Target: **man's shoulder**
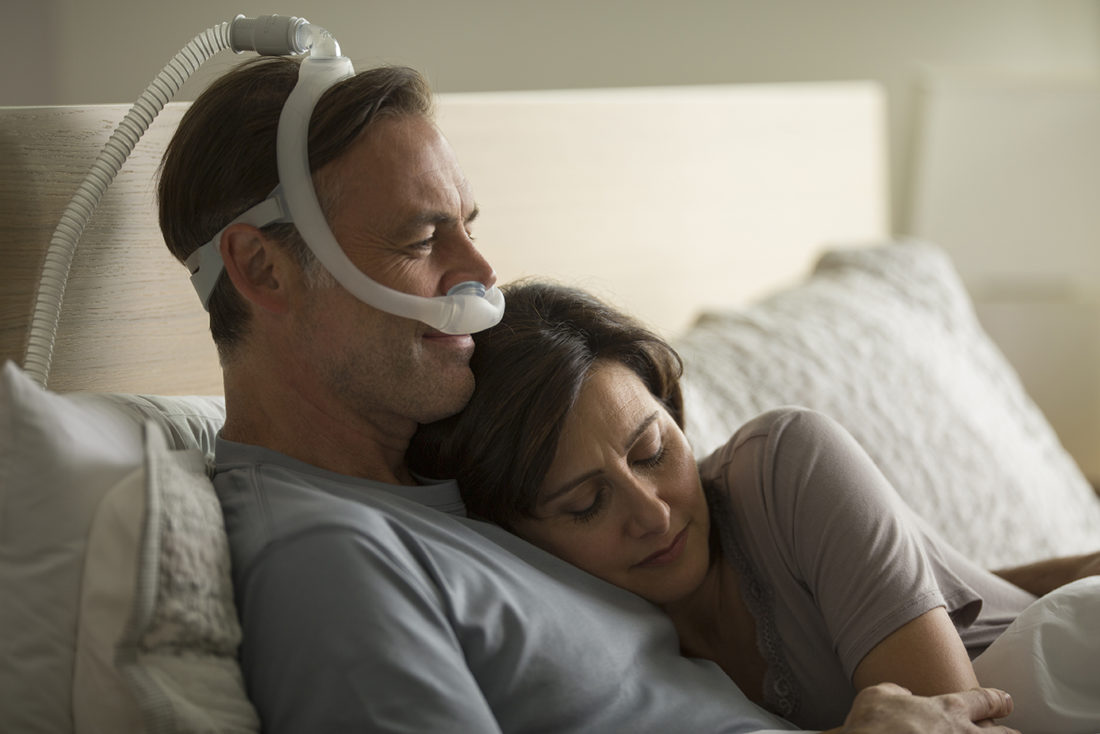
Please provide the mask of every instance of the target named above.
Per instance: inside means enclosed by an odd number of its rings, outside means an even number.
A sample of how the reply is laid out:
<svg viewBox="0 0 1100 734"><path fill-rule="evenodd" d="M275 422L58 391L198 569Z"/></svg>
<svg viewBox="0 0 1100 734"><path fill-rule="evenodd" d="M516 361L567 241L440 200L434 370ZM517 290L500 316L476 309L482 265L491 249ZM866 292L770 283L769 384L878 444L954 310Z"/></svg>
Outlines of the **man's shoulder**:
<svg viewBox="0 0 1100 734"><path fill-rule="evenodd" d="M311 471L274 464L257 463L220 466L213 482L221 504L235 564L249 565L274 547L287 547L305 543L316 546L356 543L390 555L422 554L426 547L438 546L442 540L468 534L459 519L382 489L367 481L320 471Z"/></svg>
<svg viewBox="0 0 1100 734"><path fill-rule="evenodd" d="M277 463L256 462L249 463L219 464L213 481L223 507L254 507L269 517L309 523L322 523L346 518L358 521L378 513L393 510L414 511L415 503L394 502L392 497L377 490L376 483L324 471L285 466Z"/></svg>

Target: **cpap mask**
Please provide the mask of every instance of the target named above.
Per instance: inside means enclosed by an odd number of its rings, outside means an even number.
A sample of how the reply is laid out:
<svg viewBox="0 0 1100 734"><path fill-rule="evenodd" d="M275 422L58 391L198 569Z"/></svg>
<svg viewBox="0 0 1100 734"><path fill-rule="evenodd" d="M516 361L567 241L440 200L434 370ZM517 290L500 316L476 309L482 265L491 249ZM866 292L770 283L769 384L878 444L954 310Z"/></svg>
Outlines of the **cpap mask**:
<svg viewBox="0 0 1100 734"><path fill-rule="evenodd" d="M282 108L277 131L277 159L279 184L266 199L237 217L229 224L244 223L257 227L280 222L293 222L310 250L343 288L365 303L382 311L421 322L446 334L470 334L496 325L503 316L504 299L500 289L469 280L452 287L446 296L426 297L404 293L375 282L353 264L333 236L314 190L308 159L308 127L316 102L329 87L355 73L349 58L341 55L338 43L328 32L301 19L269 16L257 19L237 18L230 33L234 42L263 54L310 53L301 63L298 82ZM186 264L192 274L191 280L206 310L215 285L224 268L219 248L224 228L188 258Z"/></svg>

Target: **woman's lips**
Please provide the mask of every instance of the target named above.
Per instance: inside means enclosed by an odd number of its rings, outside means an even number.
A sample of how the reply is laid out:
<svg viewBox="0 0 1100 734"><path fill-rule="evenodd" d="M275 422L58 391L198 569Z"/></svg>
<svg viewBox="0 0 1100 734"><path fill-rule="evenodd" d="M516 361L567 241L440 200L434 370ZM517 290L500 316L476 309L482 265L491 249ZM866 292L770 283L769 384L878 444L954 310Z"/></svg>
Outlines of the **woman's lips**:
<svg viewBox="0 0 1100 734"><path fill-rule="evenodd" d="M686 543L686 534L688 529L686 525L668 546L656 552L637 564L638 567L643 567L666 564L674 561L679 557L683 550Z"/></svg>

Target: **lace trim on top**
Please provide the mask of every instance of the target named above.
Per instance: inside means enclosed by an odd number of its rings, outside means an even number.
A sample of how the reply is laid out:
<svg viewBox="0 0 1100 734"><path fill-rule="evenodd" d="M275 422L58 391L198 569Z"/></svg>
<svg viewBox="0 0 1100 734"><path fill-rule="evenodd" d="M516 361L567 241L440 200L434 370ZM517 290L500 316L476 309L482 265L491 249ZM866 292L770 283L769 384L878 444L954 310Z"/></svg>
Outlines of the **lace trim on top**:
<svg viewBox="0 0 1100 734"><path fill-rule="evenodd" d="M790 721L798 713L802 699L801 690L787 660L782 640L778 633L774 613L774 595L772 587L762 582L751 562L738 543L731 513L726 505L728 501L723 491L709 491L712 522L717 526L724 560L732 565L739 573L741 592L749 612L756 622L757 646L766 663L763 685L764 707Z"/></svg>

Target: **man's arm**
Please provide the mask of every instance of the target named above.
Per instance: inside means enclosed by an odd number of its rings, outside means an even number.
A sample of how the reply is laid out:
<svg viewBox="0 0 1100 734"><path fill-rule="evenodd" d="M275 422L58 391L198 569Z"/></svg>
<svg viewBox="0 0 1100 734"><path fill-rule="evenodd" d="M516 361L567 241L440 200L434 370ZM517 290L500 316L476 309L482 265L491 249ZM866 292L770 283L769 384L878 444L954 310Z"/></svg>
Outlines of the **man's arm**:
<svg viewBox="0 0 1100 734"><path fill-rule="evenodd" d="M1100 574L1100 552L1096 553L1050 559L1012 568L999 570L992 572L1013 584L1037 596L1042 596L1059 587L1079 579Z"/></svg>
<svg viewBox="0 0 1100 734"><path fill-rule="evenodd" d="M1012 699L1005 693L996 689L980 688L928 698L915 696L905 689L893 684L885 683L862 690L857 696L843 727L831 730L825 734L1020 734L1016 730L990 723L990 720L1010 715L1012 709Z"/></svg>

